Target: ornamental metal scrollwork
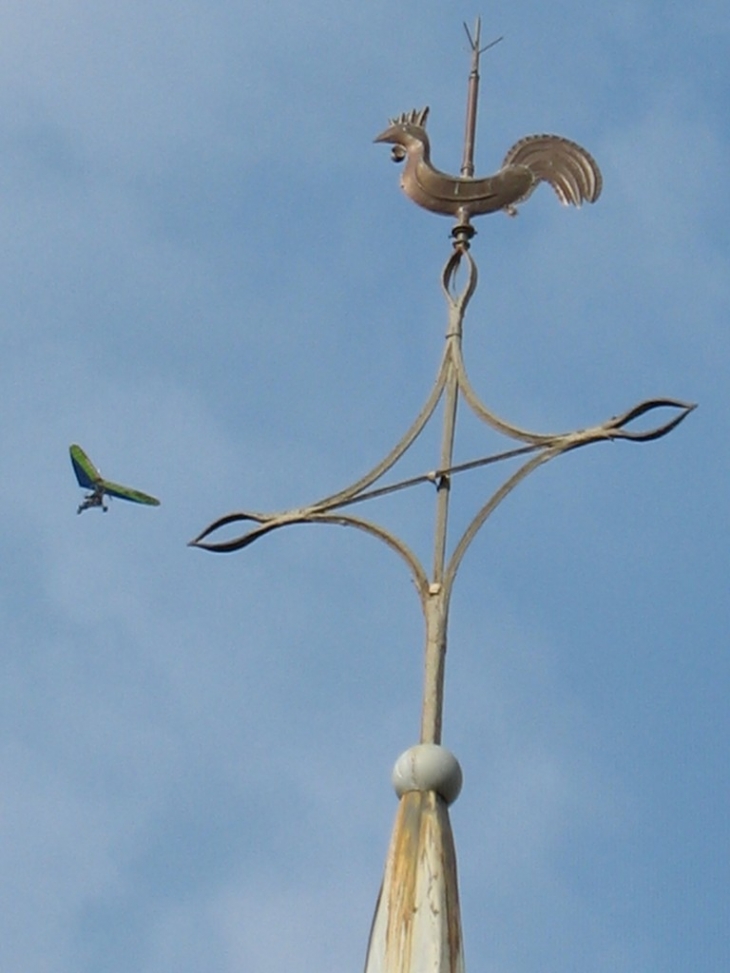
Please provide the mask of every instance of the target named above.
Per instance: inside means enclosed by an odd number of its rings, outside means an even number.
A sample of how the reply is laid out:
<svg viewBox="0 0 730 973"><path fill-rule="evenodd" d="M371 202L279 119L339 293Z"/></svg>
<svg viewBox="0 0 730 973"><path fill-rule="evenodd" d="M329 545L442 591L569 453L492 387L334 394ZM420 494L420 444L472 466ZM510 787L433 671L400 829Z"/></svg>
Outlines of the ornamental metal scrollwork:
<svg viewBox="0 0 730 973"><path fill-rule="evenodd" d="M468 305L477 287L477 267L464 243L457 243L442 272L442 289L447 301L449 315L445 347L433 388L416 419L392 450L370 471L348 487L304 506L276 512L237 511L216 519L190 542L190 546L217 553L231 553L242 550L268 533L293 524L318 523L355 527L383 541L407 563L425 609L431 583L426 570L414 552L390 530L372 521L345 511L354 505L427 483L443 485L457 474L503 461L529 456L526 462L500 486L479 511L456 545L444 572L443 583L448 598L459 565L468 547L488 517L521 480L538 467L564 453L596 442L619 440L646 442L658 439L670 432L694 409L696 405L666 397L649 399L597 425L568 432L535 432L520 427L497 415L482 402L470 382L462 354L463 323ZM414 477L375 486L408 450L425 428L437 407L449 390L454 403L460 396L478 419L495 431L525 445L458 464L451 463ZM654 410L668 410L673 414L662 423L647 429L633 430L627 426ZM213 538L243 521L254 525L241 534L223 539ZM467 280L461 291L454 290L455 278L462 263L466 265ZM453 435L445 448L451 456Z"/></svg>
<svg viewBox="0 0 730 973"><path fill-rule="evenodd" d="M270 532L295 524L315 523L354 527L384 542L404 560L414 580L425 619L424 680L419 745L406 752L396 764L399 807L370 936L365 973L464 973L454 845L447 808L462 784L457 760L441 747L444 675L449 607L454 582L465 553L487 519L516 486L540 466L568 452L595 443L620 440L642 443L660 439L678 426L696 406L671 397L652 397L599 424L567 432L538 432L522 428L496 414L483 403L470 382L461 350L464 316L477 286L477 268L470 252L474 218L500 211L512 215L542 181L550 185L564 205L596 202L601 192L602 176L592 155L576 143L555 135L532 135L517 142L508 152L497 174L475 179L473 155L479 78L480 20L473 35L466 28L472 53L463 159L459 176L443 173L431 163L426 124L428 109L398 115L374 141L391 144L393 159L405 163L400 186L421 208L456 219L451 232L453 248L440 276L449 314L445 342L434 385L418 415L390 452L366 474L347 487L307 505L278 512L237 511L216 519L190 542L191 546L218 553L239 552ZM386 528L351 511L355 505L427 483L436 491L433 558L430 572L404 541ZM452 482L461 473L509 460L522 464L487 498L452 549L447 551L448 515ZM487 427L519 445L456 465L453 458L458 403L462 402ZM440 453L433 471L386 483L384 479L422 433L440 404L443 410ZM659 412L666 414L658 424L635 424ZM465 273L464 287L456 289L457 272ZM231 537L231 528L246 524L244 531Z"/></svg>

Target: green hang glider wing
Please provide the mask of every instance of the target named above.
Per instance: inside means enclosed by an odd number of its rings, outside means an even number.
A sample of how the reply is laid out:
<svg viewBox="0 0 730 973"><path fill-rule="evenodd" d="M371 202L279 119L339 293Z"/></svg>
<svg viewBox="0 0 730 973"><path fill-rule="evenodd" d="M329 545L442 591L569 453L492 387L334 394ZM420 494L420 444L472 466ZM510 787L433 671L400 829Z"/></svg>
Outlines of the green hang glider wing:
<svg viewBox="0 0 730 973"><path fill-rule="evenodd" d="M102 479L100 484L103 490L106 495L122 499L141 504L157 506L160 505L160 501L156 498L137 490L130 488Z"/></svg>
<svg viewBox="0 0 730 973"><path fill-rule="evenodd" d="M79 486L86 489L94 489L103 480L99 472L79 445L71 445L69 450L71 460Z"/></svg>
<svg viewBox="0 0 730 973"><path fill-rule="evenodd" d="M78 483L82 488L91 490L100 495L106 495L141 504L156 506L160 504L159 500L145 493L104 479L84 451L78 445L74 444L69 449L72 464Z"/></svg>

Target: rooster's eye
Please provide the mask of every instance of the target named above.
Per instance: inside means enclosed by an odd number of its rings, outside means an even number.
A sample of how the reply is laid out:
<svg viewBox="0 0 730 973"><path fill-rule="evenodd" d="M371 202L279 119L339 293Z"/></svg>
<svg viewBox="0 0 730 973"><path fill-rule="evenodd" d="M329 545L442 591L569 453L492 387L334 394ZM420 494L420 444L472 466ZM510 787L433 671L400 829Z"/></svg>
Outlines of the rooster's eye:
<svg viewBox="0 0 730 973"><path fill-rule="evenodd" d="M393 162L398 163L402 162L406 156L406 151L402 146L398 145L394 145L391 150L391 158Z"/></svg>

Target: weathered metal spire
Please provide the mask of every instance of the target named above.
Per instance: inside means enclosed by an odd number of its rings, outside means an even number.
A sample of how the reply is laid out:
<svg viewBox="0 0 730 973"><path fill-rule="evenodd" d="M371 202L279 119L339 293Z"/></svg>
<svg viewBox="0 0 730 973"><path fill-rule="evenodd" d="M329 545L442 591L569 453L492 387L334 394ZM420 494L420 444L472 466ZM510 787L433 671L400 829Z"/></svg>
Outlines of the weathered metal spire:
<svg viewBox="0 0 730 973"><path fill-rule="evenodd" d="M534 432L504 420L483 404L470 383L461 351L464 316L477 284L477 269L469 250L474 217L501 210L513 213L515 204L527 198L539 181L549 182L563 203L595 202L601 190L601 174L590 154L576 144L556 136L530 136L513 146L495 177L473 179L479 78L480 20L472 34L466 29L472 51L461 176L449 176L431 166L425 124L428 110L403 113L375 140L392 143L394 160L406 162L401 185L409 196L426 209L455 217L452 251L443 268L441 282L449 313L445 345L433 389L411 427L378 465L350 486L306 506L274 513L242 511L219 518L199 534L190 544L210 551L231 552L243 549L263 535L293 523L325 523L358 528L379 538L402 558L411 572L425 618L424 681L419 743L399 757L392 775L399 804L368 945L365 973L462 973L464 966L455 850L448 809L461 790L462 776L457 759L441 745L449 604L455 578L469 545L493 511L518 483L541 465L565 453L593 443L614 440L645 442L660 438L680 424L695 406L670 398L651 398L597 425L568 432ZM428 483L436 486L434 539L431 572L397 535L375 522L348 511L355 505L390 493ZM455 477L476 467L514 459L522 462L487 500L452 549L448 543L449 506ZM455 466L453 458L458 406L460 400L488 427L521 445ZM421 475L375 487L420 435L443 402L441 445L436 469ZM669 414L659 426L632 431L630 424L657 409ZM242 521L249 525L243 535L212 539ZM455 287L459 269L467 276L461 291Z"/></svg>

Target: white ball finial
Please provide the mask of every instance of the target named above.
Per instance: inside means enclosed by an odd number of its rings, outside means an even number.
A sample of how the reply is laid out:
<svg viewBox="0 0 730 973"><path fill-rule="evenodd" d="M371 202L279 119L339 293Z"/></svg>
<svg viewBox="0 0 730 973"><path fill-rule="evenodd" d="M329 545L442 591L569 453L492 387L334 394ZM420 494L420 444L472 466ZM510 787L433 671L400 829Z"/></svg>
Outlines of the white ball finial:
<svg viewBox="0 0 730 973"><path fill-rule="evenodd" d="M410 748L401 755L396 762L391 777L394 788L399 798L409 791L436 791L449 805L455 801L461 790L463 779L461 768L455 756L442 746L434 744L420 744Z"/></svg>

